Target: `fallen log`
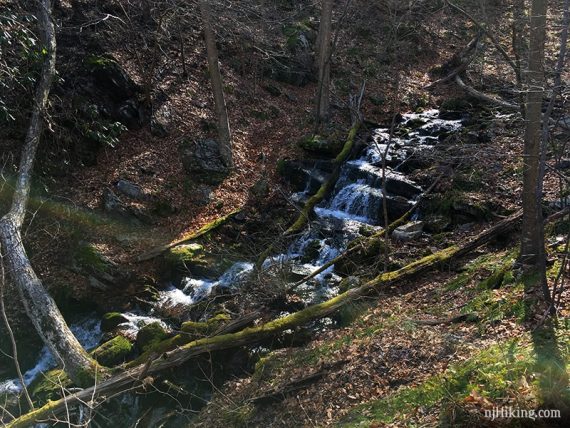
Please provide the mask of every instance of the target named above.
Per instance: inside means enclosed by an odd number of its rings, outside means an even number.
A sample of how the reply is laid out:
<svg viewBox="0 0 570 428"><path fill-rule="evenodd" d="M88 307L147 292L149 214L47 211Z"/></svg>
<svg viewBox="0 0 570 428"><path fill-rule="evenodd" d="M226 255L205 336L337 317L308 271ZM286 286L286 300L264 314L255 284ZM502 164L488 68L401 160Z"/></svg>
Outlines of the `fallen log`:
<svg viewBox="0 0 570 428"><path fill-rule="evenodd" d="M469 86L463 81L459 75L455 75L455 82L466 92L471 96L482 101L497 105L503 108L511 110L520 110L520 105L512 104L500 99L490 96L479 91Z"/></svg>
<svg viewBox="0 0 570 428"><path fill-rule="evenodd" d="M136 258L136 262L140 262L149 260L159 256L163 253L174 247L197 239L203 236L228 222L230 220L242 210L238 209L207 224L198 230L190 233L182 237L167 244L162 245L152 249Z"/></svg>
<svg viewBox="0 0 570 428"><path fill-rule="evenodd" d="M238 332L196 340L161 355L157 358L142 365L127 369L122 373L107 379L96 385L56 401L48 402L45 406L21 416L6 425L10 428L28 427L39 421L46 420L64 412L72 405L79 404L89 407L93 406L97 397L115 395L127 390L132 391L142 387L149 382L147 377L167 369L179 366L193 358L202 354L254 344L289 329L298 327L331 314L346 304L367 296L381 287L391 286L398 282L408 280L422 273L463 256L489 242L497 236L510 231L518 224L522 217L522 209L514 214L499 222L494 226L472 238L461 245L452 246L416 261L396 271L384 273L357 288L351 289L325 302L317 304L282 318L257 326L247 328ZM550 222L561 218L570 212L570 207L551 215L545 222Z"/></svg>

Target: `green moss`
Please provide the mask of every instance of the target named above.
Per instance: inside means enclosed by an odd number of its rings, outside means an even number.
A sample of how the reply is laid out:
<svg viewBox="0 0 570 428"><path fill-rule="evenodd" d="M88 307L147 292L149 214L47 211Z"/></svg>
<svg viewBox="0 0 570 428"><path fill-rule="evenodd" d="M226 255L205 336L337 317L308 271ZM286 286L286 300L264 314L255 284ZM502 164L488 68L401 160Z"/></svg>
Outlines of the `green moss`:
<svg viewBox="0 0 570 428"><path fill-rule="evenodd" d="M61 398L62 388L67 388L71 386L72 382L62 369L55 369L41 374L28 388L34 403L42 405L49 400L56 400Z"/></svg>
<svg viewBox="0 0 570 428"><path fill-rule="evenodd" d="M132 353L133 345L127 339L121 336L117 336L101 345L92 352L92 355L97 362L107 367L112 367L120 364L126 361L127 357Z"/></svg>
<svg viewBox="0 0 570 428"><path fill-rule="evenodd" d="M180 245L172 248L165 254L164 259L168 266L173 267L182 267L192 263L200 262L204 254L204 248L201 244L191 243L193 244Z"/></svg>
<svg viewBox="0 0 570 428"><path fill-rule="evenodd" d="M94 55L89 55L85 60L85 65L92 69L98 69L96 68L104 69L116 66L116 62L111 58L107 57Z"/></svg>
<svg viewBox="0 0 570 428"><path fill-rule="evenodd" d="M160 323L156 322L147 325L140 329L137 335L136 340L136 344L139 349L144 352L154 347L169 337L167 333Z"/></svg>
<svg viewBox="0 0 570 428"><path fill-rule="evenodd" d="M189 321L182 323L181 327L181 331L187 335L190 338L196 339L201 337L205 337L209 336L213 334L224 324L232 318L228 314L220 313L211 318L204 322L199 322Z"/></svg>
<svg viewBox="0 0 570 428"><path fill-rule="evenodd" d="M530 385L531 392L526 392L527 397L532 394L535 399L531 401L526 400L515 403L519 408L535 408L540 404L541 388L539 384L541 375L550 371L553 363L545 354L541 354L540 348L527 337L521 340L511 340L491 347L480 352L465 362L456 364L448 368L444 374L435 376L418 386L405 388L379 400L355 408L336 426L351 427L367 427L373 424L393 424L399 426L410 426L418 410L425 414L435 411L442 413L441 421L450 416L445 413L450 408L457 408L473 391L498 405L520 395L518 388L523 380ZM567 366L569 355L567 342L568 330L564 329L565 342L559 337L558 344L567 343L561 347L563 361ZM568 391L561 399L568 403Z"/></svg>
<svg viewBox="0 0 570 428"><path fill-rule="evenodd" d="M106 332L112 331L118 327L119 325L129 321L121 313L115 312L110 312L103 315L101 322L101 331Z"/></svg>
<svg viewBox="0 0 570 428"><path fill-rule="evenodd" d="M98 272L107 272L110 266L109 262L105 256L91 243L80 243L73 255L76 264L83 268Z"/></svg>
<svg viewBox="0 0 570 428"><path fill-rule="evenodd" d="M311 135L304 138L299 142L299 146L303 149L307 151L322 156L329 157L334 157L342 150L343 144L342 142L334 139L328 139L323 137L319 135Z"/></svg>

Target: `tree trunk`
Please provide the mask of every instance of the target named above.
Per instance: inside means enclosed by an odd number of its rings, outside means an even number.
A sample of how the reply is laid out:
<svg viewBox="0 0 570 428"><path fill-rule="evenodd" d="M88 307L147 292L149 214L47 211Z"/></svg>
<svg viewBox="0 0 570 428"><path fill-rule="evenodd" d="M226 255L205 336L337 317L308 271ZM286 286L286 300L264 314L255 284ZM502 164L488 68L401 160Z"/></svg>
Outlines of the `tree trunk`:
<svg viewBox="0 0 570 428"><path fill-rule="evenodd" d="M544 269L543 259L545 255L544 233L541 204L542 200L540 181L540 160L541 140L542 104L545 83L543 66L546 31L546 22L547 0L533 0L530 24L530 43L527 78L526 113L525 121L523 189L522 201L523 205L523 215L521 241L521 252L520 259L521 263L540 273L542 278L546 274L539 271Z"/></svg>
<svg viewBox="0 0 570 428"><path fill-rule="evenodd" d="M219 67L219 63L215 37L212 24L209 1L205 0L201 0L199 4L204 28L204 34L206 45L209 70L215 102L215 109L218 125L217 124L220 148L220 152L225 166L229 168L233 167L232 146L231 135L227 110L223 89L223 83Z"/></svg>
<svg viewBox="0 0 570 428"><path fill-rule="evenodd" d="M55 75L56 51L55 31L51 16L51 0L40 0L38 17L44 45L47 51L33 102L33 108L20 163L11 209L0 221L0 243L3 248L7 270L19 293L27 313L41 338L53 353L73 381L82 386L92 383L95 362L90 358L69 329L54 301L46 291L33 269L27 256L21 237L21 230L29 197L34 161L42 130L42 123L53 79Z"/></svg>
<svg viewBox="0 0 570 428"><path fill-rule="evenodd" d="M321 15L321 19L318 38L319 43L318 52L318 80L317 103L317 125L327 122L329 118L330 100L330 71L331 53L332 15L332 0L323 0Z"/></svg>

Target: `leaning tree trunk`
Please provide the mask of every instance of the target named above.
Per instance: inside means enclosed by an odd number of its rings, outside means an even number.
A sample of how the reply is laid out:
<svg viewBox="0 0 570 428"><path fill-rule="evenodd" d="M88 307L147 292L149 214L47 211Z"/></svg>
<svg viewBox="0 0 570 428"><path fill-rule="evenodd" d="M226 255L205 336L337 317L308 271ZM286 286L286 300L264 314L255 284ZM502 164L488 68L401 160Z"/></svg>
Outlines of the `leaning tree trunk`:
<svg viewBox="0 0 570 428"><path fill-rule="evenodd" d="M547 0L533 0L532 5L530 27L530 45L528 61L526 107L524 149L523 196L522 194L523 213L520 262L538 272L544 268L543 259L545 255L544 240L544 231L541 205L542 199L540 179L541 128L542 120L542 102L545 89L544 68L543 70L546 24ZM539 272L544 278L545 272Z"/></svg>
<svg viewBox="0 0 570 428"><path fill-rule="evenodd" d="M227 110L223 89L223 84L219 66L217 47L211 19L210 6L207 0L201 0L199 4L204 28L204 34L206 45L209 70L215 102L215 109L218 125L217 124L221 156L225 166L229 168L233 166L232 148L231 135Z"/></svg>
<svg viewBox="0 0 570 428"><path fill-rule="evenodd" d="M11 208L9 212L0 219L0 241L4 254L3 260L6 264L7 270L21 297L27 313L40 336L59 361L72 380L80 385L92 384L95 363L88 355L68 327L54 301L46 291L30 263L22 241L21 230L29 197L33 165L42 130L43 115L46 109L49 94L55 73L56 51L55 31L51 15L51 0L40 0L38 18L44 42L47 52L33 102L33 108L23 150Z"/></svg>
<svg viewBox="0 0 570 428"><path fill-rule="evenodd" d="M323 0L321 15L321 19L318 38L319 43L318 50L318 79L317 102L317 124L327 123L329 117L330 101L330 72L331 52L332 48L331 44L332 24L332 0Z"/></svg>

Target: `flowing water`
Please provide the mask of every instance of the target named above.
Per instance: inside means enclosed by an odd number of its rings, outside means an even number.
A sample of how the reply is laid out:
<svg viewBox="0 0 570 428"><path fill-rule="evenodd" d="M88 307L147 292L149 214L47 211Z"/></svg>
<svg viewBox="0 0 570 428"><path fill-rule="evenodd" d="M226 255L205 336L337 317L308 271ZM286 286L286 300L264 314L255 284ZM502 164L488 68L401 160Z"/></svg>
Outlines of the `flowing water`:
<svg viewBox="0 0 570 428"><path fill-rule="evenodd" d="M403 115L396 136L390 139L389 130L384 128L377 129L372 133L370 141L357 158L349 161L343 165L335 188L329 197L315 208L316 219L309 224L304 233L293 242L285 253L268 258L263 265L263 269L287 269L292 283L304 277L333 259L344 251L350 241L362 235L363 231L370 233L381 228L384 223L383 212L384 198L391 221L399 217L411 208L422 191L420 187L408 179L400 170L422 151L430 151L441 138L459 130L461 126L461 119L442 119L438 110L430 110L423 113ZM162 309L174 306L190 306L206 298L216 289L234 290L247 281L255 266L249 262L238 262L217 279L187 277L182 280L180 287L171 285L161 292L155 307L148 312L130 313L123 314L128 321L120 326L126 336L134 339L139 329L152 322L160 322L168 329L168 324L156 315ZM327 299L338 293L337 285L340 279L334 272L333 265L315 277L313 281L298 288L298 292L307 305ZM102 337L99 320L95 315L90 315L70 327L86 349L91 349L98 345ZM24 374L25 384L30 384L40 373L56 366L56 362L48 349L44 348L39 355L37 364ZM11 379L0 383L0 393L18 393L21 389L20 381ZM307 183L307 190L293 196L293 200L306 201L311 183ZM385 173L387 194L385 199L382 189L384 178L382 167L384 156L388 167ZM309 171L311 178L326 175L318 170Z"/></svg>

